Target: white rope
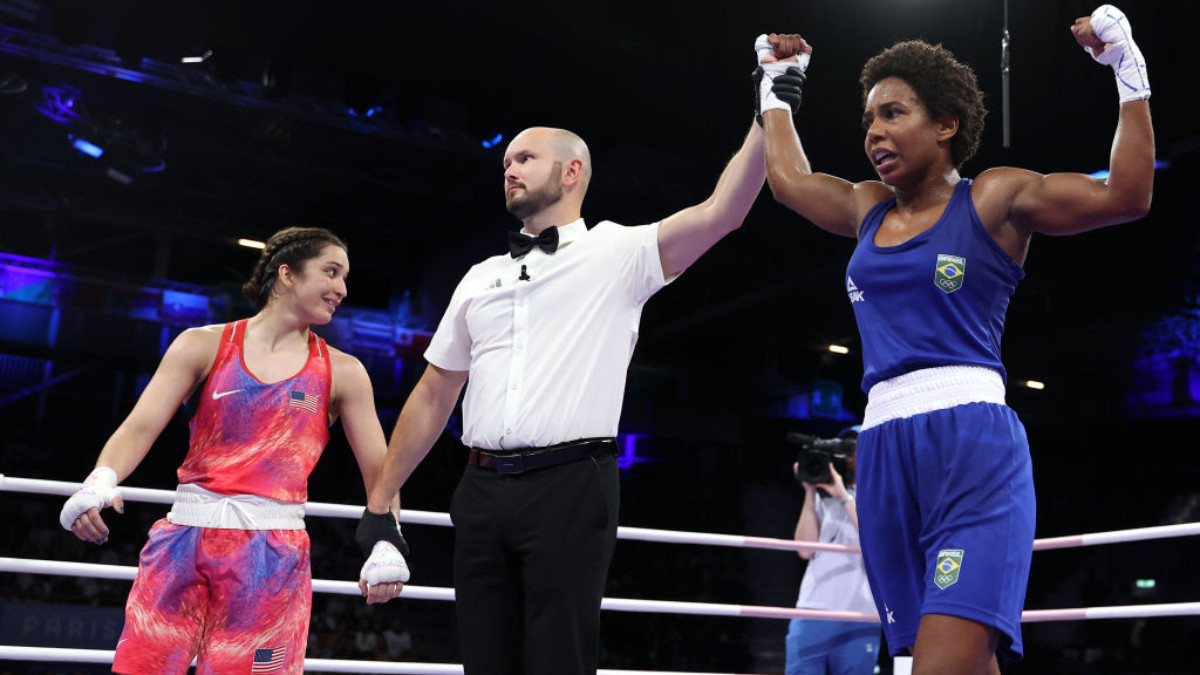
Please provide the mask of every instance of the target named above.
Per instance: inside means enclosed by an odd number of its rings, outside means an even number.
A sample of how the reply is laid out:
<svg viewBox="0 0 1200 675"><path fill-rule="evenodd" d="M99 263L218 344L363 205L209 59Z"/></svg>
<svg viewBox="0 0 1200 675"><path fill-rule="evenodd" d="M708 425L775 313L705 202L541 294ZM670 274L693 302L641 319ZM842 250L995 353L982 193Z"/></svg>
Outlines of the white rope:
<svg viewBox="0 0 1200 675"><path fill-rule="evenodd" d="M877 622L879 617L870 613L811 610L792 608L612 598L603 598L602 609L610 611L771 618L802 618ZM857 548L807 542L743 536L620 527L618 538L654 542L784 550L817 550L859 553ZM1029 622L1200 615L1200 602L1168 604L1024 611L1022 621ZM1200 534L1200 522L1180 525L1143 528L1037 540L1033 550L1041 550L1185 536ZM0 557L0 571L131 580L136 576L137 567ZM309 672L388 673L423 675L462 674L462 666L454 664L367 662L306 659L304 669ZM114 651L0 646L0 659L93 663L112 663ZM14 478L0 474L0 490L68 496L78 490L78 483ZM362 507L308 502L306 512L310 515L355 519L361 516ZM174 491L122 487L123 496L130 501L170 504L174 502ZM403 598L454 601L453 589L406 585ZM313 579L313 592L349 595L361 595L356 582ZM402 513L401 522L451 527L448 514L407 510ZM597 675L672 675L665 671L634 671L600 670Z"/></svg>
<svg viewBox="0 0 1200 675"><path fill-rule="evenodd" d="M833 611L779 607L617 598L603 598L602 610L641 613L664 613L711 616L770 618L784 619L797 618L867 622L878 622L877 614L863 612ZM1022 616L1023 622L1032 622L1168 616L1200 615L1200 602L1184 603L1043 610L1026 610ZM0 572L22 573L114 579L132 581L136 573L137 567L0 557ZM445 601L454 601L454 589L406 585L401 598ZM313 592L358 596L360 592L356 582L313 579Z"/></svg>
<svg viewBox="0 0 1200 675"><path fill-rule="evenodd" d="M874 613L845 612L707 603L611 598L604 598L601 605L603 610L645 613L666 613L713 616L829 619L872 622L879 620ZM101 578L132 581L136 575L137 567L59 561L0 557L0 572L59 575L63 576ZM454 590L448 588L405 585L402 598L454 602ZM357 582L313 579L313 592L357 596L361 595Z"/></svg>
<svg viewBox="0 0 1200 675"><path fill-rule="evenodd" d="M727 604L604 598L601 608L612 611L643 612L776 618L807 618L878 622L875 614ZM668 543L677 543L785 550L819 550L858 553L858 548L810 542L730 535L621 527L618 536L623 539ZM1040 550L1199 535L1200 523L1183 524L1087 534L1038 540L1033 549ZM1129 618L1145 616L1170 616L1200 614L1198 602L1163 605L1026 611L1027 621L1047 621L1095 618ZM0 558L0 571L50 574L132 580L137 568L97 564ZM14 478L0 474L0 491L9 491L70 496L79 486L69 482ZM305 510L311 515L349 518L360 518L363 507L309 502ZM127 500L169 504L174 502L174 491L121 487ZM446 601L454 601L453 589L407 585L404 592L404 598ZM451 525L448 514L432 512L404 510L401 522L445 526ZM314 592L350 595L361 594L355 582L313 579Z"/></svg>
<svg viewBox="0 0 1200 675"><path fill-rule="evenodd" d="M742 548L801 551L805 550L850 553L860 553L860 548L840 545L758 537L639 528L622 526L618 528L618 538L663 543L709 545ZM1036 540L1033 547L1035 551L1200 535L1200 523L1187 523L1176 525L1161 526L1057 537ZM6 491L69 496L79 489L79 484L71 482L16 478L0 474L0 491ZM360 518L364 507L315 502L309 502L306 506L307 515L355 519ZM174 491L121 486L121 491L127 501L171 504L174 500ZM400 522L448 527L452 525L448 514L428 511L402 510Z"/></svg>
<svg viewBox="0 0 1200 675"><path fill-rule="evenodd" d="M1043 550L1101 545L1107 544L1200 535L1200 522L1174 525L1160 526L1067 536L1043 539L1034 542L1034 551Z"/></svg>
<svg viewBox="0 0 1200 675"><path fill-rule="evenodd" d="M48 661L79 663L92 663L103 664L112 663L116 651L109 650L73 649L0 645L0 659L43 662Z"/></svg>
<svg viewBox="0 0 1200 675"><path fill-rule="evenodd" d="M603 598L601 607L609 611L787 619L796 618L875 622L879 619L873 613L820 611L791 608L613 598ZM860 553L858 548L789 540L627 527L618 528L618 538L663 543L788 550L816 550ZM1149 605L1040 610L1028 610L1022 613L1022 622L1032 622L1200 615L1200 602ZM1034 551L1196 535L1200 533L1200 522L1180 525L1153 527L1036 540ZM0 571L129 580L136 576L137 567L0 557ZM411 675L458 675L463 672L462 665L406 662L361 662L324 659L305 659L305 672L372 673ZM0 645L0 660L41 661L111 664L114 651L10 646ZM79 489L77 483L8 477L0 473L0 490L67 496ZM363 507L309 502L305 509L308 515L355 519L361 516ZM127 501L173 504L175 492L123 486L122 492ZM403 598L454 602L454 589L405 585ZM406 510L402 512L401 522L439 526L452 526L447 513ZM313 592L348 595L361 595L356 582L313 579ZM634 671L600 670L597 675L672 675L664 671Z"/></svg>
<svg viewBox="0 0 1200 675"><path fill-rule="evenodd" d="M618 538L666 543L712 545L731 547L859 553L860 548L834 544L716 534L685 532L627 527L618 527ZM0 491L6 491L63 496L69 497L79 489L79 483L38 479L15 478L0 473ZM361 518L364 507L316 502L308 502L305 506L306 515L355 519ZM169 504L174 503L175 491L121 486L122 497L127 501ZM452 527L450 516L445 513L404 509L399 520L403 523Z"/></svg>
<svg viewBox="0 0 1200 675"><path fill-rule="evenodd" d="M69 497L79 490L80 483L35 479L17 478L0 474L0 491L6 491L63 496ZM305 505L306 515L355 519L361 518L364 507L316 502L310 502ZM169 505L174 502L175 492L171 490L154 489L120 486L123 498L127 501L165 504ZM451 527L452 523L448 514L428 511L404 510L401 515L401 521L407 523Z"/></svg>
<svg viewBox="0 0 1200 675"><path fill-rule="evenodd" d="M458 664L334 660L330 659L304 659L304 672L367 673L409 675L462 675L463 667ZM114 660L115 651L109 650L75 649L0 645L0 660L110 664ZM717 673L689 673L674 671L659 671L599 669L597 675L734 675Z"/></svg>
<svg viewBox="0 0 1200 675"><path fill-rule="evenodd" d="M801 542L789 540L719 534L675 531L620 526L618 530L618 539L637 540L662 543L693 544L745 548L758 548L796 551L801 550L835 552L860 554L861 550L857 547L816 542Z"/></svg>
<svg viewBox="0 0 1200 675"><path fill-rule="evenodd" d="M0 557L0 572L43 574L62 576L97 578L131 581L136 577L137 567L47 560L41 560ZM406 598L427 600L454 601L454 589L406 585L403 592ZM313 592L348 595L361 595L356 582L313 579Z"/></svg>
<svg viewBox="0 0 1200 675"><path fill-rule="evenodd" d="M1200 602L1143 605L1044 610L1028 610L1022 613L1022 622L1035 622L1104 619L1118 619L1200 615Z"/></svg>

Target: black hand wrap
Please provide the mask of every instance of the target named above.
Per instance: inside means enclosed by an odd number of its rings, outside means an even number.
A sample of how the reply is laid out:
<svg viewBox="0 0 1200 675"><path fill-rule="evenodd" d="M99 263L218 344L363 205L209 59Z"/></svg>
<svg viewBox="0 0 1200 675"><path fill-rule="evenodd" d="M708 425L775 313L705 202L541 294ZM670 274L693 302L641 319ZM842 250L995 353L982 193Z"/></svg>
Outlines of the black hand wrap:
<svg viewBox="0 0 1200 675"><path fill-rule="evenodd" d="M794 116L799 110L802 102L802 88L806 80L806 75L797 67L788 67L784 74L776 76L773 81L771 90L777 98L789 105Z"/></svg>
<svg viewBox="0 0 1200 675"><path fill-rule="evenodd" d="M761 88L762 80L765 75L764 69L760 66L757 66L752 73L752 79L754 103L754 109L755 119L758 125L762 128L763 124L761 105Z"/></svg>
<svg viewBox="0 0 1200 675"><path fill-rule="evenodd" d="M802 99L802 88L806 80L806 75L797 67L787 67L784 74L777 75L771 82L771 92L780 100L790 106L793 116L797 113L801 105ZM752 79L754 98L755 119L759 126L763 126L762 111L762 79L767 76L763 67L759 66L752 73Z"/></svg>
<svg viewBox="0 0 1200 675"><path fill-rule="evenodd" d="M370 557L375 544L379 541L386 541L392 544L407 560L410 550L400 531L399 525L391 511L381 514L377 514L365 509L355 532L355 539L362 549L364 557Z"/></svg>

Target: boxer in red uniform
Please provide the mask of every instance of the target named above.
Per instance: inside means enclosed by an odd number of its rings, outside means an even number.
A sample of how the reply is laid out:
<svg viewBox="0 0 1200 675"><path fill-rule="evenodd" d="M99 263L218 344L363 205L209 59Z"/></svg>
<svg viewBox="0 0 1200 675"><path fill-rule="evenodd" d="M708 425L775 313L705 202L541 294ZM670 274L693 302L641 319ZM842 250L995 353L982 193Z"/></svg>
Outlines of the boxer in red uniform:
<svg viewBox="0 0 1200 675"><path fill-rule="evenodd" d="M83 540L104 544L109 533L99 511L108 506L124 511L117 484L136 468L177 408L200 386L200 402L190 425L190 449L178 473L179 485L171 512L152 527L127 604L125 627L116 648L114 672L133 674L186 673L193 657L197 659L196 673L302 673L311 605L310 551L303 520L308 478L329 439L329 425L340 416L369 491L386 449L366 371L356 358L329 347L309 327L328 323L345 295L349 264L345 244L326 229L289 227L270 238L243 292L261 310L249 320L186 330L173 342L133 411L104 446L94 471L64 506L59 521ZM399 591L373 588L375 596Z"/></svg>

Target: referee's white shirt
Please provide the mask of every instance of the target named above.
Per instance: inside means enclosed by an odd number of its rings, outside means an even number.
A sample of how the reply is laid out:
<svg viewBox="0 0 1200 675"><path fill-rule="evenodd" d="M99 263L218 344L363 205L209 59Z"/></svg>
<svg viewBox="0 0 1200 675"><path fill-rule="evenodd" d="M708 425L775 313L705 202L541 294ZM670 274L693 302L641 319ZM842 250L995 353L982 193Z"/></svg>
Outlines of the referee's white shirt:
<svg viewBox="0 0 1200 675"><path fill-rule="evenodd" d="M581 219L559 228L560 248L550 255L537 248L515 260L509 254L494 256L472 267L460 282L424 356L431 364L451 371L470 371L463 404L464 422L462 442L467 446L496 450L544 446L583 438L614 436L618 428L629 363L637 340L641 313L645 301L666 284L658 248L658 224L626 227L604 220L589 230Z"/></svg>

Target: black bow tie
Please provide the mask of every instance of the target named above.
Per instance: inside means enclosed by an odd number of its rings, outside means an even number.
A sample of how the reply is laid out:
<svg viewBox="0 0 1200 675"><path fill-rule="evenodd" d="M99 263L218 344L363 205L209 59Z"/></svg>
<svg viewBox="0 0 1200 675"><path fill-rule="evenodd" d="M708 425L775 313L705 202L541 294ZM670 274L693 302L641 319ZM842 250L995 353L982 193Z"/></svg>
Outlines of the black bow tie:
<svg viewBox="0 0 1200 675"><path fill-rule="evenodd" d="M559 243L558 227L547 227L541 234L535 237L518 232L508 232L508 248L512 257L517 258L528 253L536 246L546 253L552 253L556 251Z"/></svg>

